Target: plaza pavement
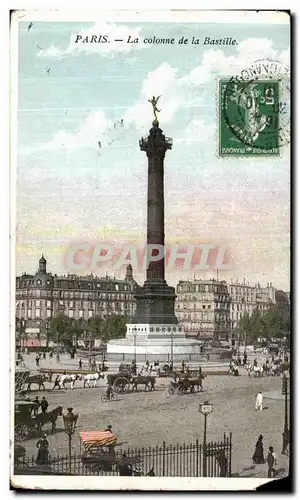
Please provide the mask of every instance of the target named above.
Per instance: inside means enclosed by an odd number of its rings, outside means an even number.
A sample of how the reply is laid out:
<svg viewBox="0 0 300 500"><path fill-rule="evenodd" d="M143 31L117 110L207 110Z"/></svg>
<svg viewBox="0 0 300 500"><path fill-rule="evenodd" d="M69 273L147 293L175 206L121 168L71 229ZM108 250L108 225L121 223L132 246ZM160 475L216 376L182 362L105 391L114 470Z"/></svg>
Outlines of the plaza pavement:
<svg viewBox="0 0 300 500"><path fill-rule="evenodd" d="M139 393L120 394L116 402L102 404L101 397L105 391L105 381L101 380L97 383L97 387L83 389L82 382L77 382L74 390L51 390L53 384L46 384L46 392L32 391L32 397L45 395L50 403L50 409L60 404L64 406L64 411L69 406L73 407L75 413L79 412L77 435L73 439L72 451L77 454L79 450L79 432L83 430L100 430L111 424L120 441L131 447L154 446L162 444L163 440L168 444L194 443L197 438L201 441L203 437L203 417L199 412L199 404L207 400L213 404L213 412L208 418L207 439L215 441L221 439L224 433L232 432L232 474L236 477L267 477L267 464L253 466L251 459L259 433L263 435L265 458L269 446L273 446L277 455L278 461L277 469L281 471L281 475L286 475L288 470L288 456L281 455L282 437L284 421L284 400L264 398L264 411L254 411L255 397L258 391L265 393L280 391L281 382L279 377L267 377L259 378L249 377L242 369L241 377L210 375L204 381L204 392L182 396L176 395L170 396L167 390L169 379L158 379L156 392L145 393L141 388ZM59 432L49 436L50 450L51 454L60 453L67 453L67 438L63 430L63 422L61 418L57 421ZM36 454L36 437L23 442L30 454ZM77 360L61 359L68 368L70 360L74 366L78 366ZM31 356L27 364L34 362L35 357ZM52 360L53 365L57 361Z"/></svg>

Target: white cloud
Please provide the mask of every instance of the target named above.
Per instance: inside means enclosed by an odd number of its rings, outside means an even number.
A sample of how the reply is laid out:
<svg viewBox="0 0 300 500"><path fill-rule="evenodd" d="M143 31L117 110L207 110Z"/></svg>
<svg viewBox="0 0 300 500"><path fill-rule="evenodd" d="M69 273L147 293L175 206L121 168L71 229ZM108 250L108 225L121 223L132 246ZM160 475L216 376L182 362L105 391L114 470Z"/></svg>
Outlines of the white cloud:
<svg viewBox="0 0 300 500"><path fill-rule="evenodd" d="M273 41L266 39L248 39L239 45L235 56L228 56L220 49L209 49L204 51L200 64L192 69L188 74L182 77L178 77L178 70L165 62L149 73L141 84L140 95L135 104L127 109L123 115L124 125L124 130L146 130L153 119L152 109L147 100L153 96L162 96L158 102L158 108L162 110L158 115L161 123L167 124L173 121L175 113L184 107L192 107L201 104L204 83L206 93L211 81L213 88L216 76L225 76L238 74L241 70L246 68L258 59L269 58L278 61L282 57L284 63L288 62L289 51L284 51L280 53L273 48ZM98 111L90 114L77 132L73 133L64 130L57 133L50 142L27 148L26 153L63 147L67 149L96 148L100 139L103 148L115 140L116 136L113 123L109 121L103 111ZM192 141L199 137L206 141L212 141L213 125L209 126L200 120L192 120L186 130L185 141ZM121 26L123 37L128 32L129 28ZM86 31L93 32L92 28ZM52 47L53 54L56 49ZM68 49L70 53L74 49Z"/></svg>
<svg viewBox="0 0 300 500"><path fill-rule="evenodd" d="M70 55L76 55L80 53L91 54L98 54L107 57L112 57L119 53L128 53L132 51L151 47L148 45L141 42L140 35L141 28L133 28L123 25L110 24L103 22L99 22L87 29L85 29L71 35L68 47L64 49L61 47L50 46L49 48L40 50L37 54L38 57L59 58ZM92 36L96 37L96 40L99 40L100 35L108 37L109 42L105 43L92 41ZM130 36L132 40L139 38L139 43L126 43L129 37ZM117 39L124 40L123 42L113 41Z"/></svg>

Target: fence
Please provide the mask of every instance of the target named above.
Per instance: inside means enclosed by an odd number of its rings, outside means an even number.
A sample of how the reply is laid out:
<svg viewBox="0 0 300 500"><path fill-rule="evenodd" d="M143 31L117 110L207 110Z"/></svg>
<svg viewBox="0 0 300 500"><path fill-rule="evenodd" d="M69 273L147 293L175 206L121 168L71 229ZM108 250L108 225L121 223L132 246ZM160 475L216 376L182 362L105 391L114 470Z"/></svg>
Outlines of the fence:
<svg viewBox="0 0 300 500"><path fill-rule="evenodd" d="M110 465L108 459L112 461L111 454L91 460L85 459L83 455L72 455L70 460L69 456L51 456L49 466L37 466L35 457L21 457L15 464L15 474L28 474L31 468L35 468L37 474L61 474L84 475L103 475L112 476L119 475L118 466L114 464L122 459L124 452L128 458L136 459L138 475L146 475L152 468L156 476L183 477L200 477L204 475L202 471L206 470L206 477L231 477L231 469L232 437L230 432L229 436L224 434L223 440L216 442L208 442L205 446L197 440L194 444L168 445L164 442L161 446L142 448L116 449L115 458L113 459L114 465Z"/></svg>
<svg viewBox="0 0 300 500"><path fill-rule="evenodd" d="M224 360L226 361L231 359L232 355L231 351L227 350L221 351L214 351L212 350L207 353L181 354L173 353L173 363L178 364L182 362L182 360L192 362L220 361ZM170 353L159 354L154 354L150 353L146 354L136 353L136 355L129 353L105 353L105 361L124 362L131 362L134 357L139 364L146 361L153 362L158 359L161 362L169 362L172 358Z"/></svg>

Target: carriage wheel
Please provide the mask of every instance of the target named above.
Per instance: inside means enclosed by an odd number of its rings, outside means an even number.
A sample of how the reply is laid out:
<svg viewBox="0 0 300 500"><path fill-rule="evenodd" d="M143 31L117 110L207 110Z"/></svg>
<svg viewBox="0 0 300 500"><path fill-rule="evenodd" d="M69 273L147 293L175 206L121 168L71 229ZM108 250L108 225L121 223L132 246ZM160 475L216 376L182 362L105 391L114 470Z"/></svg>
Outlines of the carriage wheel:
<svg viewBox="0 0 300 500"><path fill-rule="evenodd" d="M174 394L176 389L175 389L174 385L169 385L168 387L168 391L170 395L173 395Z"/></svg>
<svg viewBox="0 0 300 500"><path fill-rule="evenodd" d="M113 385L113 388L116 393L128 393L130 388L130 384L128 379L125 377L118 377L115 381Z"/></svg>
<svg viewBox="0 0 300 500"><path fill-rule="evenodd" d="M101 396L101 402L104 403L108 402L108 397L106 395L102 395L104 396Z"/></svg>
<svg viewBox="0 0 300 500"><path fill-rule="evenodd" d="M191 393L195 392L195 388L192 384L192 386L190 386L190 391Z"/></svg>
<svg viewBox="0 0 300 500"><path fill-rule="evenodd" d="M29 427L25 424L17 424L14 428L15 439L19 442L25 440L29 433Z"/></svg>

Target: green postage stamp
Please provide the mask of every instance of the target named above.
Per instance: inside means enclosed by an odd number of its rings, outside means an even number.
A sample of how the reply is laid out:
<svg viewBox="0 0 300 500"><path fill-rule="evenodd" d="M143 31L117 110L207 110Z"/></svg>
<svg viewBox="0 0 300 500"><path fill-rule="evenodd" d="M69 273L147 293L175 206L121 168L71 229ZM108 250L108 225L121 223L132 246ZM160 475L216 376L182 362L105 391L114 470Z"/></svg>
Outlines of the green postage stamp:
<svg viewBox="0 0 300 500"><path fill-rule="evenodd" d="M280 80L259 80L241 81L237 78L232 78L226 78L218 80L218 87L219 105L218 109L219 131L218 153L220 157L233 156L275 156L280 154L279 140L280 134Z"/></svg>

